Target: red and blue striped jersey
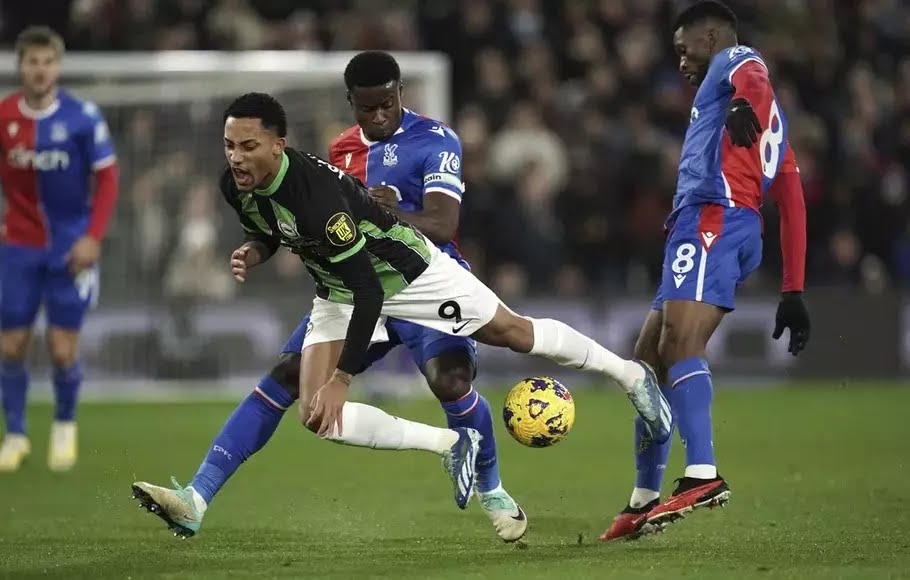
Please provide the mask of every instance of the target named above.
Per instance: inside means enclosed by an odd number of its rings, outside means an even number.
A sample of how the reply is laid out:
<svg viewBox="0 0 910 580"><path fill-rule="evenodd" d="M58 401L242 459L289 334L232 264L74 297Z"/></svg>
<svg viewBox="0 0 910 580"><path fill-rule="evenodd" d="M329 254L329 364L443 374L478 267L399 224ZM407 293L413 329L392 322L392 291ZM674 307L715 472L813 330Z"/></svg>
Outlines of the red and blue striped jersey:
<svg viewBox="0 0 910 580"><path fill-rule="evenodd" d="M787 122L769 82L767 69L759 53L750 47L740 45L722 50L711 59L708 71L696 94L680 159L677 189L674 199L674 215L680 208L694 204L713 203L733 207L745 207L758 211L762 205L763 197L780 171L796 171L794 159L787 140ZM725 130L726 113L732 98L745 97L751 104L763 129L758 142L750 148L734 147Z"/></svg>
<svg viewBox="0 0 910 580"><path fill-rule="evenodd" d="M330 143L329 159L332 164L363 182L368 187L384 185L394 188L400 194L399 207L406 212L422 212L424 195L437 192L461 201L464 190L461 168L461 143L455 132L445 124L405 109L400 126L389 139L379 142L367 140L358 124L349 128ZM454 241L437 246L468 268Z"/></svg>
<svg viewBox="0 0 910 580"><path fill-rule="evenodd" d="M28 107L21 93L13 94L0 102L0 178L6 203L3 243L45 248L58 256L67 253L74 242L89 232L93 206L93 174L116 164L115 154L108 127L98 107L90 102L80 100L61 90L53 104L41 112Z"/></svg>

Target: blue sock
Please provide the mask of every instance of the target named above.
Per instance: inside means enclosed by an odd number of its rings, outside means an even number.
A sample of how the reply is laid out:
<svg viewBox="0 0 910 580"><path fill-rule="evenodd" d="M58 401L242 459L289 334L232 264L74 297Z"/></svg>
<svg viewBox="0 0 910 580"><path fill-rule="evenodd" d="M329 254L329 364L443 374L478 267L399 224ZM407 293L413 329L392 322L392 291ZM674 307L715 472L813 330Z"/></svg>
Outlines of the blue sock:
<svg viewBox="0 0 910 580"><path fill-rule="evenodd" d="M654 491L660 493L668 457L671 446L672 438L661 445L653 443L648 444L644 449L641 444L647 432L644 422L640 416L635 418L635 455L637 475L635 487ZM667 389L662 389L669 401L669 393ZM676 412L671 402L671 411Z"/></svg>
<svg viewBox="0 0 910 580"><path fill-rule="evenodd" d="M25 434L25 417L26 395L29 379L24 361L3 361L0 365L0 391L2 391L2 403L5 415L6 433Z"/></svg>
<svg viewBox="0 0 910 580"><path fill-rule="evenodd" d="M58 421L73 421L75 418L75 414L78 397L78 393L83 379L83 373L81 363L78 361L67 368L54 367L53 376L53 383L56 403L55 418Z"/></svg>
<svg viewBox="0 0 910 580"><path fill-rule="evenodd" d="M491 409L487 400L472 388L467 395L455 401L441 403L447 417L448 428L462 427L475 429L483 436L477 459L477 492L488 492L498 487L501 483L499 472Z"/></svg>
<svg viewBox="0 0 910 580"><path fill-rule="evenodd" d="M713 446L711 408L713 389L710 371L707 361L702 358L689 358L679 362L668 371L673 393L674 412L681 439L686 449L686 465L716 465Z"/></svg>
<svg viewBox="0 0 910 580"><path fill-rule="evenodd" d="M225 423L192 481L190 485L210 504L220 489L246 459L261 449L273 435L286 409L294 403L294 399L270 376L266 375L260 382L258 387L242 401Z"/></svg>

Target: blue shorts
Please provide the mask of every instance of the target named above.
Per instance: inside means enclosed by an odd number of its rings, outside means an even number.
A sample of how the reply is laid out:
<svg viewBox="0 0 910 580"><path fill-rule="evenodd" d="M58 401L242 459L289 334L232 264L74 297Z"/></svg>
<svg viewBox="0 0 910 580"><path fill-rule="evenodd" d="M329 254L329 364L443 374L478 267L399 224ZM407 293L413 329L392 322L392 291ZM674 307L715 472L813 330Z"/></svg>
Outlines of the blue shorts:
<svg viewBox="0 0 910 580"><path fill-rule="evenodd" d="M760 265L762 254L762 218L752 209L737 207L732 208L714 204L685 206L679 212L667 238L661 282L652 305L653 310L662 310L666 300L698 301L714 305L729 311L733 311L736 288Z"/></svg>
<svg viewBox="0 0 910 580"><path fill-rule="evenodd" d="M447 334L409 322L389 317L386 323L389 341L372 345L368 350L362 372L381 359L398 345L403 344L407 347L416 365L425 375L427 362L445 352L460 351L465 352L476 370L476 342L472 339ZM307 314L294 331L282 349L280 353L301 353L311 315Z"/></svg>
<svg viewBox="0 0 910 580"><path fill-rule="evenodd" d="M5 245L0 259L0 327L7 329L27 328L33 325L40 307L44 304L48 325L77 331L81 328L86 312L97 302L98 286L98 269L94 268L85 271L74 277L69 273L64 258L52 256L46 249L14 245Z"/></svg>

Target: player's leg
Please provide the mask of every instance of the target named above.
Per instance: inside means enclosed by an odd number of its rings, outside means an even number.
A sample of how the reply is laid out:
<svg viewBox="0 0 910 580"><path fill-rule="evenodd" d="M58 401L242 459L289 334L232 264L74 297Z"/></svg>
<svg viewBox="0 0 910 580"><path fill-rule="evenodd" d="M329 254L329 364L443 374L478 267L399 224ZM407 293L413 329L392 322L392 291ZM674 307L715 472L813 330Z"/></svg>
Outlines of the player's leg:
<svg viewBox="0 0 910 580"><path fill-rule="evenodd" d="M711 410L713 391L711 372L706 357L707 344L726 312L733 310L736 286L759 265L761 254L761 220L753 211L706 205L683 210L668 242L669 270L676 282L665 293L664 314L659 351L661 360L668 370L668 379L680 436L686 446L686 470L678 486L669 499L649 513L648 522L661 525L674 520L699 507L722 505L731 497L729 487L716 471ZM665 276L664 287L670 284Z"/></svg>
<svg viewBox="0 0 910 580"><path fill-rule="evenodd" d="M343 444L377 449L400 450L426 450L440 455L447 463L455 492L455 500L459 508L464 509L472 499L476 477L475 467L481 436L476 430L467 428L442 429L392 416L373 406L349 401L342 408L342 434L334 426L328 439ZM314 395L328 380L338 363L353 307L333 303L317 298L314 302L312 331L305 337L300 377L300 420L305 425L310 421L310 404Z"/></svg>
<svg viewBox="0 0 910 580"><path fill-rule="evenodd" d="M246 460L264 447L273 435L285 412L298 399L301 352L310 319L309 313L301 322L281 350L276 363L268 373L262 377L257 387L238 406L229 417L215 438L189 486L183 488L173 479L173 488L160 487L146 482L134 482L133 491L142 505L162 517L177 535L189 536L198 532L205 512L219 491ZM366 367L384 356L395 342L372 345L368 353Z"/></svg>
<svg viewBox="0 0 910 580"><path fill-rule="evenodd" d="M476 344L472 339L451 336L432 329L391 318L388 324L402 340L426 378L431 390L439 401L446 415L448 428L473 428L482 435L477 461L477 481L476 488L480 505L491 521L500 537L508 543L520 539L527 530L528 520L523 510L504 488L500 478L491 407L487 399L474 388L473 381L476 375Z"/></svg>
<svg viewBox="0 0 910 580"><path fill-rule="evenodd" d="M75 463L77 456L76 410L79 392L83 378L83 370L78 355L79 332L87 312L97 300L98 284L98 268L86 269L74 277L62 266L55 266L48 269L46 296L46 310L48 322L47 344L53 368L52 377L56 404L49 445L48 464L52 470L62 471L70 469Z"/></svg>
<svg viewBox="0 0 910 580"><path fill-rule="evenodd" d="M669 406L660 391L657 379L651 367L639 361L624 360L586 336L559 321L551 319L535 319L520 316L501 303L495 293L446 254L431 248L431 261L428 269L406 288L386 301L383 306L383 313L390 317L403 319L456 336L470 335L477 340L493 346L506 347L516 352L539 355L561 365L602 373L615 381L621 386L645 421L653 439L662 442L669 438L672 418Z"/></svg>
<svg viewBox="0 0 910 580"><path fill-rule="evenodd" d="M654 526L647 524L647 513L659 504L660 491L672 440L659 444L647 441L647 429L639 416L635 421L634 430L634 447L636 471L636 482L627 505L616 517L606 532L600 536L600 540L607 541L622 539L635 539L658 529ZM657 297L644 322L634 349L633 358L644 361L653 367L661 382L661 388L671 405L674 416L678 421L678 414L673 407L671 394L666 387L666 371L660 360L658 349L663 323L662 301L660 289Z"/></svg>
<svg viewBox="0 0 910 580"><path fill-rule="evenodd" d="M0 264L3 269L0 281L0 328L0 390L5 420L5 433L0 450L0 472L17 471L30 452L30 445L26 433L26 397L29 379L25 363L28 348L32 335L31 330L42 299L45 277L43 251L15 246L5 246Z"/></svg>

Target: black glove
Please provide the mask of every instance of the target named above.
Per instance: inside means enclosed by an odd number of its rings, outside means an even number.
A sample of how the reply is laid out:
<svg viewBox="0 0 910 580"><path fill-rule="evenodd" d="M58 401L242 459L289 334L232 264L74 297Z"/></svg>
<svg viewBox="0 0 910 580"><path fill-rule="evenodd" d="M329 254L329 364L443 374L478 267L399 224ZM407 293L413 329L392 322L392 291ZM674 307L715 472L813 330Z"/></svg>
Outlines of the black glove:
<svg viewBox="0 0 910 580"><path fill-rule="evenodd" d="M810 321L808 311L802 299L802 292L784 292L777 310L773 338L778 339L782 336L784 329L789 328L790 334L788 351L795 356L804 349L809 338L810 330Z"/></svg>
<svg viewBox="0 0 910 580"><path fill-rule="evenodd" d="M733 99L728 108L726 116L725 125L732 142L735 146L750 148L753 144L757 142L762 131L762 128L753 108L749 101L743 98Z"/></svg>

